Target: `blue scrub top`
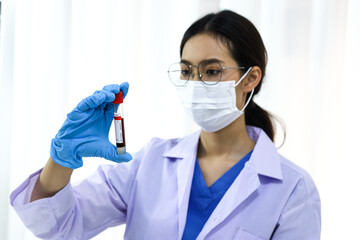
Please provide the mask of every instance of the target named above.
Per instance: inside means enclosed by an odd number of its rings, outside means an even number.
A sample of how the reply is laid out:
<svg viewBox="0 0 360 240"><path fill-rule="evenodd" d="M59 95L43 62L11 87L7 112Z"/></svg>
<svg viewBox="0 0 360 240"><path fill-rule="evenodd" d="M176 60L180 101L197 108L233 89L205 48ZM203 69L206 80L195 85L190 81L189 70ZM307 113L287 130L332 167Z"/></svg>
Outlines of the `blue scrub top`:
<svg viewBox="0 0 360 240"><path fill-rule="evenodd" d="M228 189L239 174L243 168L246 162L251 158L252 151L245 156L223 175L214 183L208 188L203 176L197 159L196 158L193 178L190 195L189 202L186 224L183 235L182 240L193 240L197 237L200 232L213 211L216 207Z"/></svg>

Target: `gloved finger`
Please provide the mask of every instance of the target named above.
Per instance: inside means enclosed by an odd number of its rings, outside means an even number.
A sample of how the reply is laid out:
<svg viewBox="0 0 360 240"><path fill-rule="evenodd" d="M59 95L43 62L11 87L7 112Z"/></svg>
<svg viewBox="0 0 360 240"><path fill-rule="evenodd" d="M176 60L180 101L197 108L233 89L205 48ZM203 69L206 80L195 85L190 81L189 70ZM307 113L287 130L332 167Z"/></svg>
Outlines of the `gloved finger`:
<svg viewBox="0 0 360 240"><path fill-rule="evenodd" d="M117 150L115 146L113 144L109 143L107 149L106 153L103 155L105 159L115 162L119 163L122 162L127 162L131 160L132 160L132 156L128 153L127 153L120 155L117 154Z"/></svg>
<svg viewBox="0 0 360 240"><path fill-rule="evenodd" d="M103 90L105 90L115 93L113 94L118 94L121 90L123 93L123 98L125 98L128 92L129 87L129 83L127 82L125 82L120 85L114 84L108 85L103 88Z"/></svg>
<svg viewBox="0 0 360 240"><path fill-rule="evenodd" d="M120 85L121 86L114 84L105 86L102 91L97 91L92 95L84 99L78 104L77 108L81 111L85 111L92 108L96 108L105 102L112 102L115 98L115 94L119 93L121 90L123 93L123 99L126 96L128 91L129 85L126 81Z"/></svg>
<svg viewBox="0 0 360 240"><path fill-rule="evenodd" d="M77 108L81 111L85 111L89 109L96 108L100 105L105 102L106 98L106 94L104 92L98 91L100 92L96 92L92 95L84 99L78 104Z"/></svg>
<svg viewBox="0 0 360 240"><path fill-rule="evenodd" d="M123 93L123 98L125 99L126 96L128 92L129 87L129 83L127 82L125 82L121 84L120 87L120 91L124 92Z"/></svg>
<svg viewBox="0 0 360 240"><path fill-rule="evenodd" d="M100 91L100 92L104 93L106 97L105 102L113 102L115 99L115 93L111 91L104 89Z"/></svg>
<svg viewBox="0 0 360 240"><path fill-rule="evenodd" d="M120 91L120 86L117 84L110 84L112 85L107 85L103 87L103 90L106 90L111 92L115 94L119 93Z"/></svg>
<svg viewBox="0 0 360 240"><path fill-rule="evenodd" d="M110 89L110 90L105 89L105 88L104 86L103 90L98 90L93 93L96 94L101 94L101 93L105 94L105 98L106 97L103 103L109 103L114 101L115 99L115 95L114 91ZM118 86L117 84L117 88L121 88ZM120 91L119 89L118 92Z"/></svg>
<svg viewBox="0 0 360 240"><path fill-rule="evenodd" d="M120 155L116 155L115 160L112 161L119 163L122 162L128 162L132 160L133 159L132 155L126 152L124 154Z"/></svg>

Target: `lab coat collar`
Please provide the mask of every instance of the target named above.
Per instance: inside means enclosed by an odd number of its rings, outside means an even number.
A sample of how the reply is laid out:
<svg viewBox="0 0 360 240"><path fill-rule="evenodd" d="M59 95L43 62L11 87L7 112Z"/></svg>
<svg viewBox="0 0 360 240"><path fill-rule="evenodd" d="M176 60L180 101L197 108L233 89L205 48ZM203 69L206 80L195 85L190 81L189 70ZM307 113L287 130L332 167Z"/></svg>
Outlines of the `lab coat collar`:
<svg viewBox="0 0 360 240"><path fill-rule="evenodd" d="M238 206L260 186L259 174L278 179L282 179L280 160L279 155L272 142L263 130L255 127L247 126L247 130L249 135L256 143L255 147L250 159L246 164L241 174L236 179L210 217L199 235L199 238L206 236L214 227L222 221ZM178 239L181 239L185 226L192 179L194 170L195 161L197 154L197 149L200 135L200 131L197 131L192 134L180 139L175 139L176 143L170 150L162 155L173 160L176 159L178 164L177 170L178 190L178 219L179 226ZM233 196L237 196L235 199Z"/></svg>
<svg viewBox="0 0 360 240"><path fill-rule="evenodd" d="M251 126L247 126L247 131L249 136L256 144L254 150L250 159L247 164L252 165L257 173L264 176L271 177L277 179L282 180L282 175L280 162L280 158L279 154L272 141L262 129L255 127ZM196 156L197 150L200 134L200 130L178 140L179 142L162 156L172 158L181 159L187 156Z"/></svg>
<svg viewBox="0 0 360 240"><path fill-rule="evenodd" d="M258 174L269 177L281 180L283 179L282 173L281 169L280 156L276 148L271 140L263 130L259 128L251 126L247 126L247 130L249 137L256 143L251 157L247 164L252 165L255 169Z"/></svg>
<svg viewBox="0 0 360 240"><path fill-rule="evenodd" d="M181 159L187 156L196 154L197 152L197 148L201 131L199 130L183 138L177 139L173 141L178 141L176 145L168 151L163 154L163 157L167 157L172 158Z"/></svg>
<svg viewBox="0 0 360 240"><path fill-rule="evenodd" d="M256 144L250 159L245 165L244 169L234 181L210 216L208 220L199 234L197 239L205 239L212 229L213 229L222 222L239 206L261 186L260 175L261 175L273 178L277 181L282 179L280 156L272 142L263 130L255 127L247 126L248 135L256 142Z"/></svg>

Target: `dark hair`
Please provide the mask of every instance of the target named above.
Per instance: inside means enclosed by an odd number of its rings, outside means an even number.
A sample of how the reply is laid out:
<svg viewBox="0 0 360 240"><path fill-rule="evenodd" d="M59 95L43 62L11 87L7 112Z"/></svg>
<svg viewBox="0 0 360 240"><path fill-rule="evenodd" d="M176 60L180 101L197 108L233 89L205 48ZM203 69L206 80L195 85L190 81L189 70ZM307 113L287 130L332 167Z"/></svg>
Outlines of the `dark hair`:
<svg viewBox="0 0 360 240"><path fill-rule="evenodd" d="M230 53L239 66L244 66L248 68L252 66L257 66L261 69L262 75L260 82L254 90L254 97L260 90L265 73L267 61L267 53L261 37L255 26L246 18L234 12L227 10L223 11L209 14L201 18L192 24L185 32L180 47L180 56L182 56L183 49L186 42L192 37L198 34L203 33L209 34L226 45L229 49ZM252 99L245 110L245 120L246 124L262 128L270 138L274 141L275 133L275 129L272 122L273 116L268 112L260 107ZM247 98L250 97L248 93Z"/></svg>

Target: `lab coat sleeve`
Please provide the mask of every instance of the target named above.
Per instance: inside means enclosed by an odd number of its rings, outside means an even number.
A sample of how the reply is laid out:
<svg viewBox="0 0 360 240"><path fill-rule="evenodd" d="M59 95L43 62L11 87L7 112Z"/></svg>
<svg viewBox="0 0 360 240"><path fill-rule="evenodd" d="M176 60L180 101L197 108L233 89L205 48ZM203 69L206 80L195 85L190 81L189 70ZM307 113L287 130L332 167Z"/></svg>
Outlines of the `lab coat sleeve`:
<svg viewBox="0 0 360 240"><path fill-rule="evenodd" d="M27 228L37 236L43 239L88 239L109 227L125 223L128 201L131 194L134 181L140 161L134 154L134 159L127 163L122 163L115 165L101 165L94 174L87 178L77 185L72 186L70 183L52 197L29 202L34 183L41 171L34 174L11 194L11 204Z"/></svg>
<svg viewBox="0 0 360 240"><path fill-rule="evenodd" d="M287 239L296 240L320 240L321 221L320 198L317 190L310 176L306 174L304 178L300 179L293 191L287 202L279 220L278 225L273 235L272 240L289 240Z"/></svg>

